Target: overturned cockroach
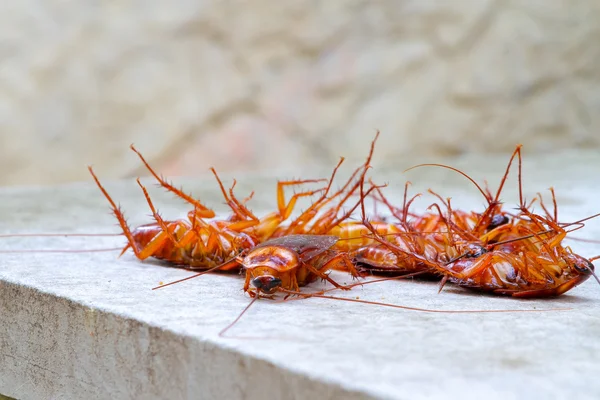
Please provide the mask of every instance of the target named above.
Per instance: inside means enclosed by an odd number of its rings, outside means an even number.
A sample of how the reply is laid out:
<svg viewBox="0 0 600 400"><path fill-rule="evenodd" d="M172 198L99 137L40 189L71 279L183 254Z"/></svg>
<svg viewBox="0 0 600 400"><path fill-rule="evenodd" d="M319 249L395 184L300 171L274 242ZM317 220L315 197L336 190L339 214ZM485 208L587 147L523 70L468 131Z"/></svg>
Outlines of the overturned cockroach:
<svg viewBox="0 0 600 400"><path fill-rule="evenodd" d="M590 261L576 254L561 244L567 233L564 226L556 221L556 202L552 191L555 208L554 218L541 216L533 213L523 200L521 176L521 146L516 147L495 198L488 196L467 174L450 167L434 164L458 171L472 181L488 200L489 206L473 226L468 224L466 219L456 218L456 213L451 209L449 201L444 203L449 212L445 218L439 210L440 220L446 227L446 234L437 233L427 238L438 250L429 254L409 251L382 237L368 221L364 221L378 241L399 256L413 263L419 263L444 276L443 283L450 281L469 288L516 297L544 297L560 295L586 280L593 274L594 268ZM498 199L512 162L518 155L520 213L511 220L506 221L500 209L501 205ZM582 220L572 224L582 224ZM437 230L443 227L435 226Z"/></svg>

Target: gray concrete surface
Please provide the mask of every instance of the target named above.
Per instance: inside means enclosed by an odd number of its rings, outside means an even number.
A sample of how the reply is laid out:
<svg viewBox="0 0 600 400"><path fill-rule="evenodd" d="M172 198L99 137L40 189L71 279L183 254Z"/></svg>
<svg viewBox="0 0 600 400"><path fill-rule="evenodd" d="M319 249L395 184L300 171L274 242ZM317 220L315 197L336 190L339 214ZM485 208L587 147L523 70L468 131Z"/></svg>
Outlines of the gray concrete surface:
<svg viewBox="0 0 600 400"><path fill-rule="evenodd" d="M573 398L584 399L600 398L600 343L600 287L592 279L558 299L525 301L478 295L451 286L438 295L436 283L402 281L368 285L340 295L440 310L543 309L569 306L573 310L541 313L461 314L433 314L321 299L311 299L286 303L258 302L223 339L217 333L234 319L250 300L242 293L242 277L227 275L211 275L157 291L149 290L157 284L190 275L185 271L164 267L154 262L140 262L130 253L117 260L115 252L54 254L34 253L0 254L0 393L19 398L35 399L152 398L190 399L195 398L265 399L270 398L383 398L406 399L445 398L477 399ZM94 186L86 183L44 188L30 187L0 189L0 233L37 232L103 232L116 230L105 201ZM600 170L600 155L592 153L566 153L559 156L526 158L524 173L528 198L553 184L558 193L561 221L574 220L600 211L596 186ZM377 180L390 182L390 191L394 196L407 178L420 190L433 187L445 196L451 195L456 206L481 208L482 200L464 178L440 169L423 169L403 174L399 172L409 165L398 160L398 168L382 168L372 171ZM122 238L0 238L0 249L79 249L109 247L121 244ZM133 225L147 221L147 207L133 180L106 185L121 203ZM274 204L274 177L239 176L239 194L256 188L255 211L268 209ZM493 187L505 165L506 157L453 160L479 179L488 177ZM208 180L176 180L210 205L223 207L213 181ZM154 199L166 218L180 218L188 207L157 189L151 188ZM600 254L600 245L573 241L570 245L585 257ZM591 221L577 236L600 239L600 223ZM515 181L512 175L503 200L515 202Z"/></svg>

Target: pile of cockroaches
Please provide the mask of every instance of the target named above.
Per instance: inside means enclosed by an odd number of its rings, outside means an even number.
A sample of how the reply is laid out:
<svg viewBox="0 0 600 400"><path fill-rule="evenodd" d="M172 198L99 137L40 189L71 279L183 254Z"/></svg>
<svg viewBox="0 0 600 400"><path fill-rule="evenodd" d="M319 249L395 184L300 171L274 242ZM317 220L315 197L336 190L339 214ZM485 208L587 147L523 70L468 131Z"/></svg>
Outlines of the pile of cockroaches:
<svg viewBox="0 0 600 400"><path fill-rule="evenodd" d="M164 221L157 212L144 186L138 181L156 221L131 230L121 212L90 168L90 172L98 186L110 203L128 242L123 252L130 248L140 260L154 257L191 270L210 271L245 270L244 290L252 297L273 295L279 292L286 294L302 294L300 288L320 278L328 281L339 289L349 289L330 278L327 272L334 269L347 272L356 278L369 274L441 277L441 287L448 281L466 288L523 298L557 296L578 285L595 273L592 261L573 253L570 248L561 245L569 227L581 228L584 220L566 224L558 222L556 200L552 189L553 213L549 212L540 195L528 205L524 203L521 191L518 212L512 213L504 210L499 198L513 160L518 156L519 184L521 180L521 146L516 147L496 194L482 188L470 178L484 196L489 206L481 213L453 210L449 201L437 196L441 203L432 204L428 213L419 216L408 211L415 197L407 200L406 189L401 208L393 206L383 194L382 187L369 182L365 191L366 180L376 140L376 135L367 159L338 191L332 192L332 182L343 159L338 163L330 179L286 181L277 184L278 210L261 218L254 215L234 194L233 188L226 190L216 172L212 170L232 214L226 219L216 219L212 210L167 182L156 173L137 150L131 146L160 185L189 203L193 208L188 214L188 220ZM396 220L390 223L375 215L366 218L364 199L370 196L387 207ZM285 186L319 182L324 181L323 189L297 192L286 204L284 194ZM298 197L313 197L312 205L289 222ZM534 214L532 206L538 200L545 215ZM343 213L343 207L356 195L360 199ZM361 221L349 220L358 207L361 211Z"/></svg>
<svg viewBox="0 0 600 400"><path fill-rule="evenodd" d="M217 219L213 211L196 199L173 186L158 175L135 148L131 146L160 185L192 206L187 220L165 221L159 215L145 187L138 181L155 221L131 230L122 213L90 167L89 172L110 204L128 242L121 254L130 248L140 260L153 257L179 267L200 272L177 282L215 271L245 271L244 291L253 298L296 295L301 297L322 296L325 291L302 292L300 288L320 278L331 283L335 289L348 290L357 285L367 275L385 275L395 277L440 277L440 291L447 281L468 289L522 298L535 298L561 295L594 275L593 258L586 259L562 244L568 232L582 227L585 221L596 216L569 223L558 222L556 198L551 188L553 208L551 213L540 195L528 204L524 203L521 187L521 147L517 145L495 195L481 187L463 172L442 164L421 164L452 169L468 178L486 198L487 208L481 212L455 211L448 200L432 192L440 200L421 215L411 212L410 207L417 196L407 199L407 183L401 206L396 206L384 196L383 188L366 179L376 141L376 135L366 160L338 190L331 189L336 173L344 159L340 160L329 179L284 181L277 184L277 210L259 219L246 205L250 197L240 201L234 194L235 183L227 191L216 172L212 170L231 213L227 219ZM506 211L499 199L511 166L517 157L520 201L516 212ZM366 198L388 208L395 221L376 215L366 216L365 203ZM287 203L284 194L285 187L321 183L323 188L296 192ZM359 282L343 286L328 275L331 270L345 271ZM310 198L311 206L292 218L297 199ZM538 203L544 215L533 213L533 203ZM360 214L360 220L350 218L356 213Z"/></svg>

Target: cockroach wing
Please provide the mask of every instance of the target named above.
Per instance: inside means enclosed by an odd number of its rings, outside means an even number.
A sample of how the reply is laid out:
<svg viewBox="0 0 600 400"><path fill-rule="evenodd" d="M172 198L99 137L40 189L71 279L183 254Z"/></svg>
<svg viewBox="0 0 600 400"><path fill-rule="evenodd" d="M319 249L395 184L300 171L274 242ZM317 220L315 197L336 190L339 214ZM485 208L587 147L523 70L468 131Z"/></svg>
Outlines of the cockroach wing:
<svg viewBox="0 0 600 400"><path fill-rule="evenodd" d="M331 248L339 239L337 236L327 235L290 235L266 241L254 248L257 248L274 245L287 248L294 251L299 254L300 261L305 262L321 254Z"/></svg>

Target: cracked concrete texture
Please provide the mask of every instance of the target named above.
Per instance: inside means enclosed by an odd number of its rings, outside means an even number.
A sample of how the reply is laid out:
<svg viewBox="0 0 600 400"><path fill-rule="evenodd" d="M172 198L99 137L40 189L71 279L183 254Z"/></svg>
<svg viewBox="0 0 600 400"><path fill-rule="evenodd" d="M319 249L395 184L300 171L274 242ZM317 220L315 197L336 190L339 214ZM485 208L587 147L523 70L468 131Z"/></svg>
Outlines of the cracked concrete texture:
<svg viewBox="0 0 600 400"><path fill-rule="evenodd" d="M241 291L242 279L234 275L210 275L156 292L149 289L157 284L188 276L188 272L138 260L129 254L117 259L115 253L22 254L0 254L0 393L20 398L230 398L234 399L295 398L373 398L418 399L431 398L492 399L561 398L595 399L600 396L598 353L600 288L592 279L558 299L526 301L478 295L450 286L437 296L437 283L402 281L368 285L340 295L411 306L447 310L573 308L563 312L490 314L428 314L321 299L312 299L279 304L266 301L256 304L225 339L217 335L249 302ZM0 233L33 232L105 232L115 229L105 200L90 183L48 187L0 188ZM592 184L600 173L600 157L596 151L561 153L559 165L553 157L527 155L524 167L525 196L529 198L551 185L557 190L560 220L572 221L598 212L597 189ZM413 180L415 192L432 187L443 196L452 196L454 207L477 209L483 204L478 192L463 177L446 170L422 168L403 175L395 169L373 169L375 181L390 181L389 197L397 202L405 178ZM110 247L121 244L121 238L20 238L0 238L0 250L32 248L84 249ZM107 188L122 205L134 226L148 221L148 207L133 180L107 184ZM260 214L275 207L274 176L248 175L238 181L239 194L256 188L257 197L250 202L253 210ZM505 166L506 157L464 158L444 161L473 173L476 180L488 179L493 188ZM209 205L223 211L222 198L212 178L176 180ZM166 219L182 217L188 206L150 186L152 197ZM587 257L600 253L599 244L570 242L575 251ZM578 237L600 238L600 222L591 220ZM502 199L509 204L516 202L515 177L511 174ZM311 176L326 176L329 171L315 171ZM419 200L417 207L424 207L430 199ZM334 277L346 281L341 273Z"/></svg>
<svg viewBox="0 0 600 400"><path fill-rule="evenodd" d="M352 1L318 4L306 1L282 2L205 2L167 1L64 4L38 1L14 4L0 12L2 68L0 74L0 184L47 184L87 179L84 164L94 164L112 178L130 176L141 172L134 157L129 156L127 145L134 141L157 167L169 174L193 175L211 165L222 171L261 170L330 163L340 155L361 158L375 128L383 130L381 158L392 159L414 153L444 154L509 150L517 141L526 144L532 151L547 152L558 148L599 146L599 139L600 43L600 6L591 0L568 3L558 0L538 2L509 0L463 1Z"/></svg>

